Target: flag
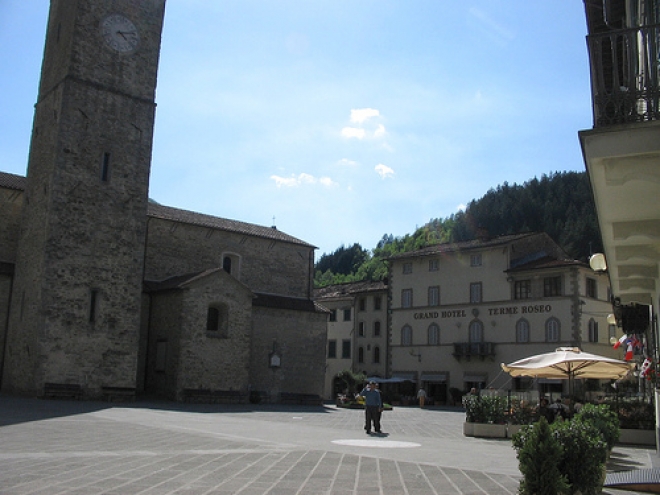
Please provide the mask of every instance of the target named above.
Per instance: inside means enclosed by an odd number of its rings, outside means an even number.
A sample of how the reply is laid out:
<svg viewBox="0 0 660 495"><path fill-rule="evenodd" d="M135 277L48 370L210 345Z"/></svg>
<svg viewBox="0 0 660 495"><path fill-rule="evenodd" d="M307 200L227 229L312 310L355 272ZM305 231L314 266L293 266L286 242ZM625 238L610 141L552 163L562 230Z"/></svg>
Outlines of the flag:
<svg viewBox="0 0 660 495"><path fill-rule="evenodd" d="M625 333L613 346L614 349L618 349L628 338L628 337Z"/></svg>

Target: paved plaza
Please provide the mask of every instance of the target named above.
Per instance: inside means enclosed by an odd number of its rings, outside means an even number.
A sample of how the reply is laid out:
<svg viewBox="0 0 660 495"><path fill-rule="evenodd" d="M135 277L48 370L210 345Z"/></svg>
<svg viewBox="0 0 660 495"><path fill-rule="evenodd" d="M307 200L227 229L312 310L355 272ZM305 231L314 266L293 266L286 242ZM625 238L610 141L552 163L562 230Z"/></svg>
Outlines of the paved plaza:
<svg viewBox="0 0 660 495"><path fill-rule="evenodd" d="M333 406L227 405L199 405L144 401L128 404L70 401L50 401L0 396L0 494L25 495L85 494L141 494L145 495L192 494L290 495L295 494L411 494L516 494L521 476L511 441L463 437L462 429L464 414L460 409L420 408L396 408L383 414L383 436L367 436L363 429L363 411L339 409ZM608 471L655 467L657 460L655 449L615 447ZM604 493L614 494L635 493L606 489Z"/></svg>

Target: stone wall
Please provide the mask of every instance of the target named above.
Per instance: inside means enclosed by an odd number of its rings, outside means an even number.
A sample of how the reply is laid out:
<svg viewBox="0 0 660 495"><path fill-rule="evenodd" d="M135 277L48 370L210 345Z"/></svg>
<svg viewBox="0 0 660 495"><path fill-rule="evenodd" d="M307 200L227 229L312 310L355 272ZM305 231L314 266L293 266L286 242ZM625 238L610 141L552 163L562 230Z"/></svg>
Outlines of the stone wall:
<svg viewBox="0 0 660 495"><path fill-rule="evenodd" d="M220 270L214 274L190 285L183 293L183 308L180 353L180 366L177 387L179 394L184 389L238 390L247 393L249 364L252 298L252 293L224 271ZM226 337L217 331L207 331L207 313L210 304L222 304L226 308L228 320Z"/></svg>
<svg viewBox="0 0 660 495"><path fill-rule="evenodd" d="M325 357L327 334L327 314L259 307L253 307L253 328L251 346L250 383L252 390L266 391L274 402L282 391L289 392L324 395ZM274 351L281 359L279 367L271 367L269 359Z"/></svg>
<svg viewBox="0 0 660 495"><path fill-rule="evenodd" d="M146 271L145 278L149 280L161 280L174 276L223 266L223 255L236 255L239 259L237 270L233 262L232 270L237 279L256 292L266 292L298 297L310 297L311 264L312 248L307 246L275 241L253 236L201 227L162 219L150 218L148 225Z"/></svg>
<svg viewBox="0 0 660 495"><path fill-rule="evenodd" d="M9 188L0 187L0 262L12 263L15 261L19 236L21 215L24 199L24 195L23 191Z"/></svg>

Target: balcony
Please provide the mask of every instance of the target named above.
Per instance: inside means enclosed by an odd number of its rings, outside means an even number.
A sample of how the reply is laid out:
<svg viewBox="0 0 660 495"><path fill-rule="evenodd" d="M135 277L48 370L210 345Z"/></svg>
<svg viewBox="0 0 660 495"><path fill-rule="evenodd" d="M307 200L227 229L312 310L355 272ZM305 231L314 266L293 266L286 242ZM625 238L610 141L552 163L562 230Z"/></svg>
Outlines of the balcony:
<svg viewBox="0 0 660 495"><path fill-rule="evenodd" d="M587 39L590 61L594 128L620 124L660 120L660 96L658 54L658 42L660 38L660 23L627 29L611 30L601 34L590 34Z"/></svg>
<svg viewBox="0 0 660 495"><path fill-rule="evenodd" d="M478 358L483 360L487 357L495 357L495 343L491 342L479 342L477 343L465 342L454 343L454 349L453 356L459 360L463 359L469 360L472 358Z"/></svg>

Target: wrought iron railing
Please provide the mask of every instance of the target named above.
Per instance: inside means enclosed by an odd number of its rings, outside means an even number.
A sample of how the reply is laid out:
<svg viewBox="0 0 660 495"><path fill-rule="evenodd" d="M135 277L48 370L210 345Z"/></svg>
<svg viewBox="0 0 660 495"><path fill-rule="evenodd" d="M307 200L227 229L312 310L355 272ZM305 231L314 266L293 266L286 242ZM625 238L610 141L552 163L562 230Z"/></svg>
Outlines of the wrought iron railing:
<svg viewBox="0 0 660 495"><path fill-rule="evenodd" d="M458 359L464 358L469 359L473 357L477 357L481 359L495 355L495 343L491 342L462 342L460 343L454 343L454 351L453 355Z"/></svg>
<svg viewBox="0 0 660 495"><path fill-rule="evenodd" d="M592 34L587 37L590 60L594 127L599 127L627 123L660 120L660 88L659 84L660 66L659 54L660 48L660 24L612 31L601 34Z"/></svg>

